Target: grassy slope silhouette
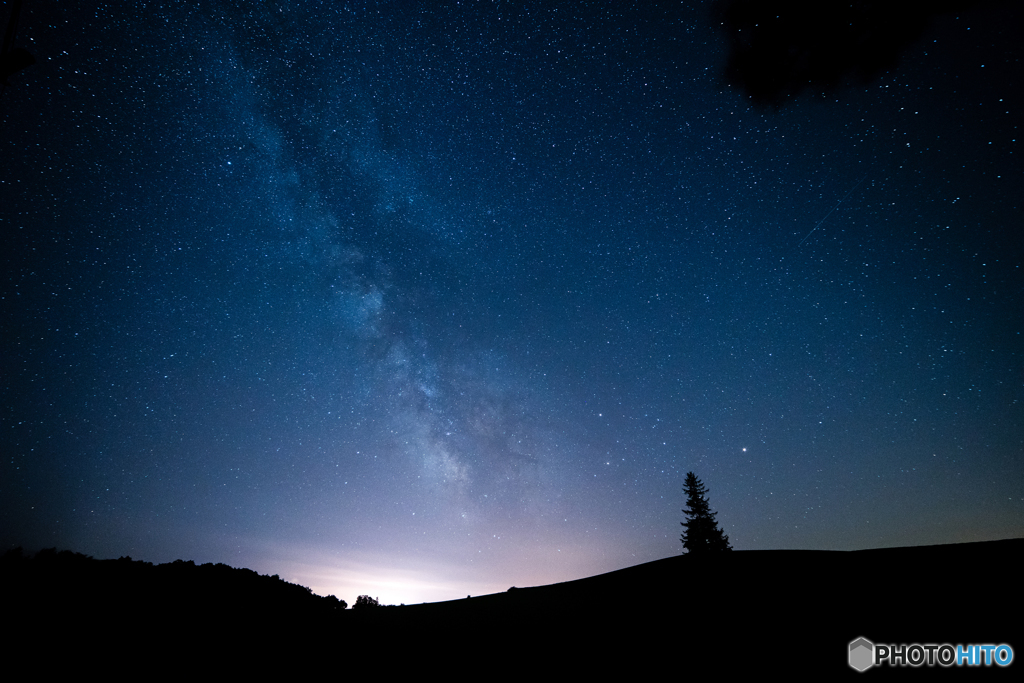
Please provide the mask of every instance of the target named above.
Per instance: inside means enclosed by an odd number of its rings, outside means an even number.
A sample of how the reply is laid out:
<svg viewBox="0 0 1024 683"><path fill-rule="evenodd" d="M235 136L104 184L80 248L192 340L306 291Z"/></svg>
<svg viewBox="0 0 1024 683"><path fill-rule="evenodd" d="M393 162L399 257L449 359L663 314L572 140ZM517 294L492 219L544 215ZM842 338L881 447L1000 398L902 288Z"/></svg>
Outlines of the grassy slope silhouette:
<svg viewBox="0 0 1024 683"><path fill-rule="evenodd" d="M500 662L501 669L583 671L617 667L623 671L655 673L666 664L689 671L736 670L752 673L791 669L812 674L857 675L846 663L846 645L861 635L876 643L1006 643L1019 648L1021 597L1017 585L1024 538L980 543L857 551L737 551L715 557L677 556L579 580L445 602L352 611L300 587L244 569L179 562L156 566L126 558L100 561L72 553L47 552L33 560L7 555L0 564L5 621L19 625L8 652L76 652L78 661L116 652L123 660L150 667L154 661L194 661L199 666L252 666L299 657L298 652L351 652L397 668L439 661L478 665ZM959 672L921 667L917 669L872 669L870 675L941 675Z"/></svg>

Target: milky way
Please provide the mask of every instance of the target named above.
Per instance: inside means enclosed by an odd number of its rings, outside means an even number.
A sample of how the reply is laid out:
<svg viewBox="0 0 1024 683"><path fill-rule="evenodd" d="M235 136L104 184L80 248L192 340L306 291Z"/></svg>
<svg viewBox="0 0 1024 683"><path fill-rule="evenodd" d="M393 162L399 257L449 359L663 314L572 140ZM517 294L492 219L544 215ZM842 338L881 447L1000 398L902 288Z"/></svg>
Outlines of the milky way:
<svg viewBox="0 0 1024 683"><path fill-rule="evenodd" d="M133 6L40 3L24 10L18 38L38 63L13 77L2 99L0 202L5 240L1 539L6 546L68 548L100 557L223 562L276 574L351 601L363 592L393 603L443 599L575 578L680 553L684 474L697 472L734 548L857 548L983 540L1024 534L1021 294L1020 55L1011 7L940 18L894 69L872 81L761 110L722 81L725 41L703 8L494 2L438 9L433 3L210 3Z"/></svg>

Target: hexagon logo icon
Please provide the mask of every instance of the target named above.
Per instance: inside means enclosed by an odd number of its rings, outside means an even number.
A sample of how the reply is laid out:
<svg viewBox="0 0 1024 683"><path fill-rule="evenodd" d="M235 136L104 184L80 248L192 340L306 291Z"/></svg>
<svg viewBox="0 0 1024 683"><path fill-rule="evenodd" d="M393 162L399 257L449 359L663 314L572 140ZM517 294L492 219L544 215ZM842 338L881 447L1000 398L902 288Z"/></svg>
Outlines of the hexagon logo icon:
<svg viewBox="0 0 1024 683"><path fill-rule="evenodd" d="M862 672L873 666L874 652L874 644L862 637L861 637L849 643L848 663L851 667L858 671Z"/></svg>

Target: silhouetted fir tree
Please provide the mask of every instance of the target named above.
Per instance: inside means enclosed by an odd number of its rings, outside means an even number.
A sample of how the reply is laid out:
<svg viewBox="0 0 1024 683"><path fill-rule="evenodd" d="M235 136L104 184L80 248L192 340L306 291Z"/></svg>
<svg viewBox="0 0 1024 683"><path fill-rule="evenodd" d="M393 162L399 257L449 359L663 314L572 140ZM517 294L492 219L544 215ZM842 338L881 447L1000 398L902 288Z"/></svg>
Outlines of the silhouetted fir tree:
<svg viewBox="0 0 1024 683"><path fill-rule="evenodd" d="M692 472L687 472L684 487L687 497L687 506L683 510L687 518L682 524L685 530L681 538L685 550L692 554L701 554L728 551L732 550L727 537L717 523L715 512L711 512L706 495L707 491L699 478Z"/></svg>

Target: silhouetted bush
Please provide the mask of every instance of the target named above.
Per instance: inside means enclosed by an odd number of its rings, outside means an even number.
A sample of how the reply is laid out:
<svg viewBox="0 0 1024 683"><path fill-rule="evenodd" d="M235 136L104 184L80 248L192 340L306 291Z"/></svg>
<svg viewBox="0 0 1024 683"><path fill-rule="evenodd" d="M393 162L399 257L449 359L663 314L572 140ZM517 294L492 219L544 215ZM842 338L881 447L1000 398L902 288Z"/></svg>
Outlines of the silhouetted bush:
<svg viewBox="0 0 1024 683"><path fill-rule="evenodd" d="M359 595L356 600L353 609L376 607L380 606L378 600L367 595Z"/></svg>

